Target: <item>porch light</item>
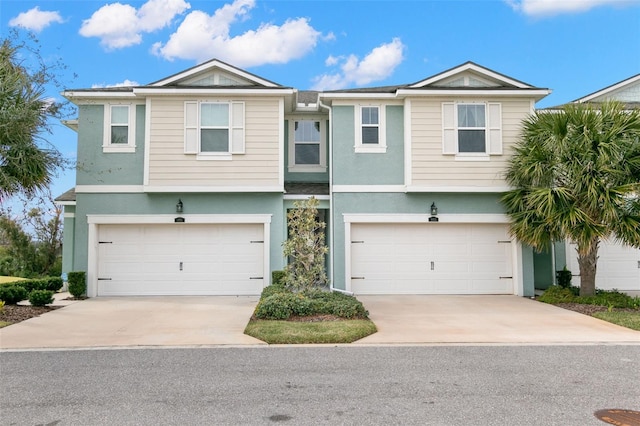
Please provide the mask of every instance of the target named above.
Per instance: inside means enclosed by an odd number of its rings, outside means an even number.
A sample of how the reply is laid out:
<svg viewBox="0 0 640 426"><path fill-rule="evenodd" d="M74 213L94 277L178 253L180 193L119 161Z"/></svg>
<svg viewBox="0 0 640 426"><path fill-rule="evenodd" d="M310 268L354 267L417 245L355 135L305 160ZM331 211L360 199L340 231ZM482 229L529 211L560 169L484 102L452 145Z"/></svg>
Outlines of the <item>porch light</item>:
<svg viewBox="0 0 640 426"><path fill-rule="evenodd" d="M438 209L434 202L433 202L430 208L431 217L432 216L437 216L438 212Z"/></svg>
<svg viewBox="0 0 640 426"><path fill-rule="evenodd" d="M182 213L183 211L183 204L180 198L178 202L176 205L176 213Z"/></svg>

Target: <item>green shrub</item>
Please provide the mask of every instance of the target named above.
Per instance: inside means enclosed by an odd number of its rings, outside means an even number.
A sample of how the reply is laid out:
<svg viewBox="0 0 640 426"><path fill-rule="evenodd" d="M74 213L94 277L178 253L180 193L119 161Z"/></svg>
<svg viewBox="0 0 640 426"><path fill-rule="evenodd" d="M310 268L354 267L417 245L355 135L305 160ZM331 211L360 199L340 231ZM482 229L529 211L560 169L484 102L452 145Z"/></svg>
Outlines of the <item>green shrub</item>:
<svg viewBox="0 0 640 426"><path fill-rule="evenodd" d="M283 283L274 283L264 288L261 294L261 298L265 298L274 294L283 293L290 293L290 291L285 288Z"/></svg>
<svg viewBox="0 0 640 426"><path fill-rule="evenodd" d="M53 296L54 292L50 290L33 290L29 295L29 301L32 306L44 306L53 303L54 299Z"/></svg>
<svg viewBox="0 0 640 426"><path fill-rule="evenodd" d="M28 280L19 281L15 283L15 284L20 286L24 288L28 294L35 290L47 290L47 281L44 279L26 279Z"/></svg>
<svg viewBox="0 0 640 426"><path fill-rule="evenodd" d="M275 270L277 271L272 271L272 285L284 285L286 277L286 272L282 270Z"/></svg>
<svg viewBox="0 0 640 426"><path fill-rule="evenodd" d="M57 276L50 276L43 279L46 281L46 289L54 292L58 292L63 286L63 281L61 277Z"/></svg>
<svg viewBox="0 0 640 426"><path fill-rule="evenodd" d="M86 292L86 273L83 271L73 271L68 273L69 292L73 297L78 298L83 296Z"/></svg>
<svg viewBox="0 0 640 426"><path fill-rule="evenodd" d="M21 301L27 298L28 293L23 287L16 285L4 285L0 287L0 300L4 301L7 304L11 305L16 304Z"/></svg>
<svg viewBox="0 0 640 426"><path fill-rule="evenodd" d="M274 320L281 319L287 319L291 316L306 316L312 314L312 304L309 298L300 293L283 292L270 295L260 300L255 311L255 316L260 319L270 319Z"/></svg>
<svg viewBox="0 0 640 426"><path fill-rule="evenodd" d="M571 288L563 288L559 286L555 285L549 287L538 299L538 300L542 302L551 304L568 303L575 303L577 296Z"/></svg>
<svg viewBox="0 0 640 426"><path fill-rule="evenodd" d="M640 309L640 297L632 297L624 293L622 293L616 290L596 290L596 294L592 296L582 296L575 299L577 303L610 307L617 308L631 308Z"/></svg>
<svg viewBox="0 0 640 426"><path fill-rule="evenodd" d="M360 301L358 301L355 297L336 292L318 291L311 295L313 309L315 314L319 314L334 315L343 318L367 318L368 313Z"/></svg>
<svg viewBox="0 0 640 426"><path fill-rule="evenodd" d="M0 313L2 313L4 309L5 302L2 300L0 300Z"/></svg>
<svg viewBox="0 0 640 426"><path fill-rule="evenodd" d="M564 270L556 271L556 276L558 285L562 288L570 288L571 286L572 275L571 271L568 270L566 266L562 269Z"/></svg>

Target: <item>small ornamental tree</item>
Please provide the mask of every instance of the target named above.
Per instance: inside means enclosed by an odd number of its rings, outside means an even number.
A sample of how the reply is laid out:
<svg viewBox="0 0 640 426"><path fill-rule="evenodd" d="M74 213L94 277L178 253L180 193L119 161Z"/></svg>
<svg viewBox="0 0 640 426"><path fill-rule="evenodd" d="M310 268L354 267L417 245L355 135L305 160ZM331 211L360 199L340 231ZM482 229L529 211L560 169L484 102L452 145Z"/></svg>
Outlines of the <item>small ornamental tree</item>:
<svg viewBox="0 0 640 426"><path fill-rule="evenodd" d="M298 292L324 287L329 282L325 270L325 259L328 249L325 244L325 223L317 219L319 201L313 197L305 201L293 203L295 208L290 210L287 215L289 231L289 237L283 244L283 255L289 259L288 264L285 269L285 285L288 289Z"/></svg>

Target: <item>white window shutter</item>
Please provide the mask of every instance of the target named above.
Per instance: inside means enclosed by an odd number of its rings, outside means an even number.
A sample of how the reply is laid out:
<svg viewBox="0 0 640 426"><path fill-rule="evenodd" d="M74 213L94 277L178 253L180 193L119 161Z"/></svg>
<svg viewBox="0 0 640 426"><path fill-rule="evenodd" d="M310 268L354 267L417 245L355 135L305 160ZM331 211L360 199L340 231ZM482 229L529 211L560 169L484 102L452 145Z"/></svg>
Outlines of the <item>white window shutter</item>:
<svg viewBox="0 0 640 426"><path fill-rule="evenodd" d="M443 154L456 154L457 151L456 146L457 145L456 140L455 113L455 103L442 103L442 115L443 137Z"/></svg>
<svg viewBox="0 0 640 426"><path fill-rule="evenodd" d="M245 120L244 115L244 103L240 102L232 102L231 127L231 154L245 154L245 128L244 124Z"/></svg>
<svg viewBox="0 0 640 426"><path fill-rule="evenodd" d="M184 113L185 130L184 135L184 152L188 154L198 154L198 102L187 101L189 102L185 102Z"/></svg>
<svg viewBox="0 0 640 426"><path fill-rule="evenodd" d="M488 150L490 155L502 155L503 152L502 147L502 124L501 103L488 103Z"/></svg>

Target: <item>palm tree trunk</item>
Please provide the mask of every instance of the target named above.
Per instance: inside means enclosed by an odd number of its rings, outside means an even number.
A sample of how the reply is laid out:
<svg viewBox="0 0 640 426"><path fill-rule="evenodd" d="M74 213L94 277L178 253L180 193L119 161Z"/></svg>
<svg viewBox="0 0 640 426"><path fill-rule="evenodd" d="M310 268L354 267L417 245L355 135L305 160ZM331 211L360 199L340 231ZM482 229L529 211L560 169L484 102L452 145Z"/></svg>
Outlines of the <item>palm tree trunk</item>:
<svg viewBox="0 0 640 426"><path fill-rule="evenodd" d="M580 270L580 296L587 296L595 294L595 284L597 265L599 240L597 240L590 242L589 249L584 255L578 255L578 262Z"/></svg>

